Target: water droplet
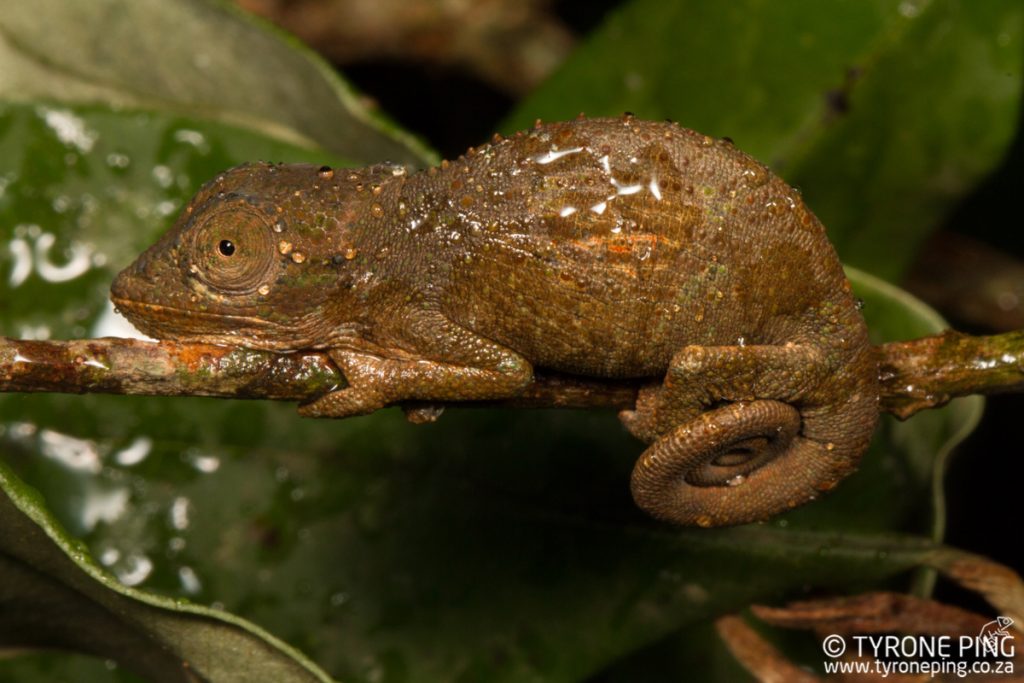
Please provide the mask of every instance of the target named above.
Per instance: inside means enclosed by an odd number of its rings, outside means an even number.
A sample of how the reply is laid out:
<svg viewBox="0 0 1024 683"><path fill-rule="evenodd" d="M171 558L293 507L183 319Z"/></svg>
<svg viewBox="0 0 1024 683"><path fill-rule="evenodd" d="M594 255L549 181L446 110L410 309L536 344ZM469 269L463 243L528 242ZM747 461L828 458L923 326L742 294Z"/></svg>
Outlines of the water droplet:
<svg viewBox="0 0 1024 683"><path fill-rule="evenodd" d="M278 247L279 252L283 255L289 255L292 251L293 247L292 243L284 240L279 242Z"/></svg>
<svg viewBox="0 0 1024 683"><path fill-rule="evenodd" d="M82 153L90 153L98 138L98 133L87 128L85 121L68 110L60 110L41 107L36 111L62 143Z"/></svg>
<svg viewBox="0 0 1024 683"><path fill-rule="evenodd" d="M191 595L195 595L199 593L202 587L198 576L192 568L187 566L181 566L178 571L178 577L184 593Z"/></svg>
<svg viewBox="0 0 1024 683"><path fill-rule="evenodd" d="M9 253L13 256L14 264L9 279L9 283L12 288L20 286L29 276L33 270L31 249L27 241L20 238L15 238L9 243L8 247Z"/></svg>
<svg viewBox="0 0 1024 683"><path fill-rule="evenodd" d="M141 462L148 456L152 449L153 443L150 438L143 436L137 437L125 448L116 453L113 457L115 463L122 466L132 466Z"/></svg>
<svg viewBox="0 0 1024 683"><path fill-rule="evenodd" d="M172 528L179 530L184 530L188 528L190 522L189 516L191 505L189 499L183 496L178 496L172 502L169 512L169 518Z"/></svg>
<svg viewBox="0 0 1024 683"><path fill-rule="evenodd" d="M125 558L125 560L115 571L116 576L121 583L127 586L136 586L142 583L151 573L154 567L152 560L144 554L138 553L134 553Z"/></svg>
<svg viewBox="0 0 1024 683"><path fill-rule="evenodd" d="M300 252L295 251L291 255L291 259L294 263L299 264L303 263L305 260L305 256Z"/></svg>
<svg viewBox="0 0 1024 683"><path fill-rule="evenodd" d="M662 194L657 180L653 178L649 181L648 188L651 193L655 198L655 199L660 201L662 198Z"/></svg>
<svg viewBox="0 0 1024 683"><path fill-rule="evenodd" d="M120 560L121 554L119 550L115 548L107 548L100 553L99 560L102 565L109 567L113 565Z"/></svg>
<svg viewBox="0 0 1024 683"><path fill-rule="evenodd" d="M534 161L539 164L549 164L563 157L583 151L584 147L580 146L563 150L558 150L554 148L544 154L534 157Z"/></svg>
<svg viewBox="0 0 1024 683"><path fill-rule="evenodd" d="M332 179L334 176L334 170L329 166L324 166L320 167L317 172L318 176L325 179Z"/></svg>
<svg viewBox="0 0 1024 683"><path fill-rule="evenodd" d="M741 175L744 185L750 188L760 187L766 183L768 179L767 171L758 165L752 165L743 170Z"/></svg>
<svg viewBox="0 0 1024 683"><path fill-rule="evenodd" d="M174 178L172 169L165 165L155 165L151 172L152 177L159 187L164 188L169 188L173 183Z"/></svg>
<svg viewBox="0 0 1024 683"><path fill-rule="evenodd" d="M630 195L635 194L643 190L645 187L641 184L633 184L627 185L619 183L614 177L611 181L612 185L616 188L616 195Z"/></svg>
<svg viewBox="0 0 1024 683"><path fill-rule="evenodd" d="M93 441L74 437L49 429L45 429L39 432L40 450L43 455L60 463L69 469L94 474L98 474L101 470L101 465L98 447Z"/></svg>
<svg viewBox="0 0 1024 683"><path fill-rule="evenodd" d="M68 262L59 266L52 263L50 259L50 251L56 241L56 236L51 233L42 233L36 241L34 250L35 256L36 271L41 277L49 282L66 282L81 276L91 268L92 247L73 241L68 248L69 254Z"/></svg>
<svg viewBox="0 0 1024 683"><path fill-rule="evenodd" d="M109 167L119 169L126 169L130 164L130 158L126 155L122 153L118 153L114 152L107 155L106 162Z"/></svg>
<svg viewBox="0 0 1024 683"><path fill-rule="evenodd" d="M203 153L209 152L209 146L204 135L198 131L187 129L181 129L175 132L174 137L176 141L191 145Z"/></svg>
<svg viewBox="0 0 1024 683"><path fill-rule="evenodd" d="M220 466L220 459L215 456L202 454L194 452L190 452L185 455L187 461L197 470L204 473L212 473L218 470Z"/></svg>

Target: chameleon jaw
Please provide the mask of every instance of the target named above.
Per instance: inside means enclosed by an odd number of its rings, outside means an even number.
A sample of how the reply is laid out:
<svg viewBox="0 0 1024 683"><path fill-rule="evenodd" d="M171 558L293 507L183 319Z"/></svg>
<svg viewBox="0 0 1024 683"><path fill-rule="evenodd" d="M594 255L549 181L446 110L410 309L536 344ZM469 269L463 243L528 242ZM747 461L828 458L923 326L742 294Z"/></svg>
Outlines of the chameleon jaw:
<svg viewBox="0 0 1024 683"><path fill-rule="evenodd" d="M280 329L279 325L259 317L206 312L112 296L115 308L144 333L159 339L184 339L207 342L216 339L222 344L226 339L236 344L244 340L242 345L249 346L253 340L252 335L246 335L242 330L261 330ZM180 324L182 320L190 320L195 323L190 330ZM260 346L270 348L274 343Z"/></svg>

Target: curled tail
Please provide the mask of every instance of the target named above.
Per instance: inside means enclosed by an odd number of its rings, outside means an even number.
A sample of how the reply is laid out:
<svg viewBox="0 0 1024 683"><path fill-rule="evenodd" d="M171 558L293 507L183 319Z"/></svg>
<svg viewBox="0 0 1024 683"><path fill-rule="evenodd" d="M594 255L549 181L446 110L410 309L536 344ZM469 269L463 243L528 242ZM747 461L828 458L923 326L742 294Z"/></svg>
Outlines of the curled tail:
<svg viewBox="0 0 1024 683"><path fill-rule="evenodd" d="M782 372L783 377L758 377L754 391L738 390L743 399L721 404L662 432L638 460L632 473L631 488L637 505L656 518L681 525L720 526L759 521L812 500L852 472L867 447L877 421L877 372L870 346L864 346L847 365L823 374L813 387L792 400L777 400L773 394L789 394L786 384L793 379L794 367L768 365L767 374ZM711 357L705 349L699 364L690 363L689 374L698 369L706 372L709 358L719 367L725 346ZM740 377L739 384L751 385ZM666 384L671 385L671 369Z"/></svg>

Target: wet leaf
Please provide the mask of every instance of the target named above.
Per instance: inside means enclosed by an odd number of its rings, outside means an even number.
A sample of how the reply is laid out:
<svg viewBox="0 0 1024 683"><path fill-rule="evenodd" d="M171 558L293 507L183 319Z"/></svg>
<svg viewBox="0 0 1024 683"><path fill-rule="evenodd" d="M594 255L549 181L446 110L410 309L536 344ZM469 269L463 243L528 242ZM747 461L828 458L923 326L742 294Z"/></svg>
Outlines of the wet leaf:
<svg viewBox="0 0 1024 683"><path fill-rule="evenodd" d="M311 149L320 147L364 164L387 160L418 165L432 159L432 153L414 139L369 110L359 97L328 65L301 44L224 2L205 0L22 0L6 2L0 17L0 101L55 102L67 105L95 104L153 110L209 119L259 132L268 137Z"/></svg>
<svg viewBox="0 0 1024 683"><path fill-rule="evenodd" d="M646 119L670 118L706 134L732 137L739 148L772 165L783 177L803 190L807 203L824 222L844 261L890 279L901 274L922 238L939 223L953 205L998 163L1015 130L1020 103L1024 49L1024 6L1015 0L995 0L980 3L946 0L815 2L710 2L698 0L635 0L614 11L548 82L520 103L504 127L507 131L529 125L538 117L548 120L569 118L581 111L593 116L633 112Z"/></svg>
<svg viewBox="0 0 1024 683"><path fill-rule="evenodd" d="M17 479L0 460L0 530L0 648L70 648L110 659L156 683L188 683L194 681L238 681L269 680L299 683L327 682L331 679L295 651L253 625L228 614L128 589L92 563L81 543L68 536L49 515L41 498Z"/></svg>

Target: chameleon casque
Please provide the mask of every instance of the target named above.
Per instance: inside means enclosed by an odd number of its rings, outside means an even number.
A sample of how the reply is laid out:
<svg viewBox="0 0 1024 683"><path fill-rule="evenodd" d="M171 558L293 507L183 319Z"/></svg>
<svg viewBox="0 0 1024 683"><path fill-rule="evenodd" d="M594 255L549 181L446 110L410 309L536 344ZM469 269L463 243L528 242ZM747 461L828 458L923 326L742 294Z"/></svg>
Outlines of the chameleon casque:
<svg viewBox="0 0 1024 683"><path fill-rule="evenodd" d="M641 121L629 116L546 124L469 151L459 159L413 174L387 163L358 169L254 163L228 170L200 190L167 233L118 276L111 291L114 304L143 332L157 338L237 345L276 351L325 349L349 384L298 408L303 416L347 417L406 401L448 402L513 397L532 381L534 367L591 378L635 378L645 382L634 409L619 414L630 433L650 444L633 469L632 492L638 505L656 518L687 525L729 525L759 520L813 499L854 470L874 431L878 413L877 368L857 302L822 226L791 187L733 145L669 123Z"/></svg>

